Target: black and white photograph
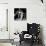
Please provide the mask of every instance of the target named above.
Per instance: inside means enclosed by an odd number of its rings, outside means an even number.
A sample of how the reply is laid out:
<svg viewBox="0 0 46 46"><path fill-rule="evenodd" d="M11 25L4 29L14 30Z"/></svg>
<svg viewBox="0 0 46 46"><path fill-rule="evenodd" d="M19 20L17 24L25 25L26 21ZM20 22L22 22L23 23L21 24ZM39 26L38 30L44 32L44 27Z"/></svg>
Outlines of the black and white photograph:
<svg viewBox="0 0 46 46"><path fill-rule="evenodd" d="M25 8L14 8L14 20L26 20L27 13L27 9Z"/></svg>
<svg viewBox="0 0 46 46"><path fill-rule="evenodd" d="M46 46L46 0L0 0L0 46Z"/></svg>

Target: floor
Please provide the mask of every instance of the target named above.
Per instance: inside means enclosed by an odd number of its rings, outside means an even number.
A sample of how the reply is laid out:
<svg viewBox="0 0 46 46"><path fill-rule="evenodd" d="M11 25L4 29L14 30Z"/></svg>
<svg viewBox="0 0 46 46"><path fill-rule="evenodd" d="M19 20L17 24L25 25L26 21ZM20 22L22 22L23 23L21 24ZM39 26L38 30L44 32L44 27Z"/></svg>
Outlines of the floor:
<svg viewBox="0 0 46 46"><path fill-rule="evenodd" d="M11 43L0 43L0 46L12 46Z"/></svg>
<svg viewBox="0 0 46 46"><path fill-rule="evenodd" d="M10 44L12 43L0 43L0 46L17 46L15 45ZM18 46L29 46L31 45L24 42L20 45L17 45ZM33 45L36 46L43 46L41 45Z"/></svg>
<svg viewBox="0 0 46 46"><path fill-rule="evenodd" d="M22 42L22 44L18 46L31 46L29 43ZM40 44L38 45L37 43L36 45L34 44L33 46L44 46Z"/></svg>

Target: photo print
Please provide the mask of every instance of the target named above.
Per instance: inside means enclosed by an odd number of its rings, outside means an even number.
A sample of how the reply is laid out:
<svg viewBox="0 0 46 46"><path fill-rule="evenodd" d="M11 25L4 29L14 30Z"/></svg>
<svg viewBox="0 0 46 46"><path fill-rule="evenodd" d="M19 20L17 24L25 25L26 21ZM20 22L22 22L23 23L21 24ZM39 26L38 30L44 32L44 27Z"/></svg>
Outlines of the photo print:
<svg viewBox="0 0 46 46"><path fill-rule="evenodd" d="M26 20L26 8L14 8L14 20Z"/></svg>

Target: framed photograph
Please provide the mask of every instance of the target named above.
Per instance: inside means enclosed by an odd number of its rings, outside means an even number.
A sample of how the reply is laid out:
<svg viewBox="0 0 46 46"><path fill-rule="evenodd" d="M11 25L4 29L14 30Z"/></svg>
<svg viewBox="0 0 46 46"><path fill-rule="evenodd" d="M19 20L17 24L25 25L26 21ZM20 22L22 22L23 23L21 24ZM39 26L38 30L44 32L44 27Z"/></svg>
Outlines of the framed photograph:
<svg viewBox="0 0 46 46"><path fill-rule="evenodd" d="M14 8L14 20L26 20L27 12L26 13L26 8Z"/></svg>

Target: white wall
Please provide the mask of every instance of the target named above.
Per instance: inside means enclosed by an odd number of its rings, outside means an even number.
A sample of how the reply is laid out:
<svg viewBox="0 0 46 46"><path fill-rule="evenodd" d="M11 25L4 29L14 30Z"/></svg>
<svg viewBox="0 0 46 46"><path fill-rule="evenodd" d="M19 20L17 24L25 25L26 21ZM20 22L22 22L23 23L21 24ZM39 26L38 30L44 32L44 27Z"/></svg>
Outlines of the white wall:
<svg viewBox="0 0 46 46"><path fill-rule="evenodd" d="M0 4L0 39L9 39L9 32L7 30L6 32L7 28L7 14L8 4Z"/></svg>
<svg viewBox="0 0 46 46"><path fill-rule="evenodd" d="M11 36L13 36L13 34L17 29L18 31L26 30L27 28L26 26L27 26L27 21L28 23L33 23L34 21L35 23L40 23L42 25L42 32L43 32L44 41L46 45L46 36L45 35L46 35L46 15L45 14L46 11L45 11L45 3L43 5L40 0L15 0L13 1L13 0L12 1L10 0L9 3L10 5L9 5L9 8L10 10L9 11L10 11L10 14L9 14L10 15L9 17L11 17L9 18L9 23L11 24L9 26L10 28L9 29L11 31ZM27 20L26 21L14 21L14 8L27 8ZM45 0L44 1L45 2ZM11 1L11 2L10 1ZM11 38L12 38L12 37Z"/></svg>
<svg viewBox="0 0 46 46"><path fill-rule="evenodd" d="M10 0L9 3L9 29L11 33L10 32L11 36L10 34L11 38L15 38L13 36L15 31L17 31L18 29L19 32L27 29L27 22L30 23L40 23L42 26L43 34L45 43L46 41L46 35L45 37L46 31L46 21L45 8L45 4L41 4L43 3L39 0L11 0L13 1ZM14 21L14 8L27 8L27 20L25 21Z"/></svg>
<svg viewBox="0 0 46 46"><path fill-rule="evenodd" d="M8 0L0 0L0 3L8 3Z"/></svg>

